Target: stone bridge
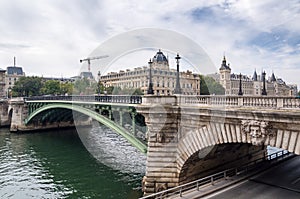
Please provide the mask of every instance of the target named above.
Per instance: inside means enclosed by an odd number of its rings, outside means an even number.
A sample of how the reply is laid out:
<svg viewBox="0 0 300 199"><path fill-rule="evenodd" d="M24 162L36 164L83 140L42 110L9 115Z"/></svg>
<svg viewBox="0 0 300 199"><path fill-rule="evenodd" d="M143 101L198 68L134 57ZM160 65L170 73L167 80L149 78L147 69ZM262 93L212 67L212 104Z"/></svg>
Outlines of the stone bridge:
<svg viewBox="0 0 300 199"><path fill-rule="evenodd" d="M147 165L146 172L143 182L143 189L145 194L153 193L182 184L213 173L258 159L266 155L266 145L284 149L296 154L300 155L300 99L289 97L271 97L267 96L259 97L235 96L154 96L150 95L141 97L128 96L118 97L111 96L101 97L89 96L65 97L66 99L35 98L16 101L11 101L9 111L12 116L11 129L16 130L35 128L40 128L50 120L55 124L72 120L71 115L65 110L71 110L93 119L103 123L121 134L128 130L122 128L124 117L123 113L128 113L134 128L137 115L142 115L147 126ZM139 149L138 141L132 136L126 139ZM140 150L146 152L145 145L140 145ZM132 127L131 134L135 135L136 130ZM112 118L113 115L115 124L107 120ZM118 110L121 114L112 114Z"/></svg>
<svg viewBox="0 0 300 199"><path fill-rule="evenodd" d="M199 178L261 158L266 155L266 146L271 146L287 150L298 155L300 154L300 99L288 97L270 97L206 96L145 96L141 105L136 107L137 111L144 115L149 132L146 175L143 180L143 186L145 194L156 192L195 180Z"/></svg>

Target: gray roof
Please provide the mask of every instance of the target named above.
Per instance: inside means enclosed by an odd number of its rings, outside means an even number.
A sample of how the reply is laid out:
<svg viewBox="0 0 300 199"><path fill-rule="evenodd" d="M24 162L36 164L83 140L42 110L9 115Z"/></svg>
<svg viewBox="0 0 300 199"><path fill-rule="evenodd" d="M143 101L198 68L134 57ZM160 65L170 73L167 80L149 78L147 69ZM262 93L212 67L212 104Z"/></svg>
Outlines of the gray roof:
<svg viewBox="0 0 300 199"><path fill-rule="evenodd" d="M271 80L271 82L276 82L276 79L274 73L272 73Z"/></svg>
<svg viewBox="0 0 300 199"><path fill-rule="evenodd" d="M81 72L80 75L81 78L85 78L92 79L94 78L92 72Z"/></svg>
<svg viewBox="0 0 300 199"><path fill-rule="evenodd" d="M224 55L223 60L221 66L219 70L231 70L231 67L230 69L229 64L226 64L226 59Z"/></svg>
<svg viewBox="0 0 300 199"><path fill-rule="evenodd" d="M162 50L159 50L153 58L153 62L168 62L168 60L165 55L160 51Z"/></svg>
<svg viewBox="0 0 300 199"><path fill-rule="evenodd" d="M23 75L23 72L22 67L10 66L8 67L7 68L7 74L10 75L16 74L19 75Z"/></svg>
<svg viewBox="0 0 300 199"><path fill-rule="evenodd" d="M258 79L257 74L255 69L252 79L254 81L258 81Z"/></svg>

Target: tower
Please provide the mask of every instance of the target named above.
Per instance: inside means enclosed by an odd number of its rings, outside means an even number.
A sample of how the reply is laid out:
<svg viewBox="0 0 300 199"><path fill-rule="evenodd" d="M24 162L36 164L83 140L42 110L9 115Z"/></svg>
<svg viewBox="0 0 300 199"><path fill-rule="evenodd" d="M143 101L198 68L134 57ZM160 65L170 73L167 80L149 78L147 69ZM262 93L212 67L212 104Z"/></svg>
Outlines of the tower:
<svg viewBox="0 0 300 199"><path fill-rule="evenodd" d="M226 89L224 90L231 89L229 88L230 86L230 81L231 69L229 65L229 64L226 63L226 59L224 55L223 60L221 66L219 69L220 75L220 81L221 85ZM226 90L226 93L227 94L230 94L228 93L227 92Z"/></svg>

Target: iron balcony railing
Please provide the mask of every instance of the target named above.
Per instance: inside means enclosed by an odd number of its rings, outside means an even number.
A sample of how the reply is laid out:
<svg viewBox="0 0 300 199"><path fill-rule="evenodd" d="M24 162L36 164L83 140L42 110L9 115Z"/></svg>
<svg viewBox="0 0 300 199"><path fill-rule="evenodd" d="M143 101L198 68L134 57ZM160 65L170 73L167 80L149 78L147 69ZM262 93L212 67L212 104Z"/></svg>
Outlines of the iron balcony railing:
<svg viewBox="0 0 300 199"><path fill-rule="evenodd" d="M28 97L24 98L25 103L26 102L35 101L42 101L46 100L57 101L75 101L90 102L94 102L113 103L134 104L141 104L142 102L142 96L134 95L86 95L73 95L71 96L40 96Z"/></svg>
<svg viewBox="0 0 300 199"><path fill-rule="evenodd" d="M248 171L254 169L257 164L267 160L273 162L273 160L279 160L291 155L288 151L284 150L282 150L275 153L262 157L243 165L240 167L238 167L222 171L217 173L185 184L159 192L149 195L145 196L139 199L149 199L156 198L160 199L163 198L167 198L175 195L181 197L184 192L187 191L194 189L198 191L199 191L200 187L206 185L210 184L212 185L217 181L221 180L222 179L226 179L229 177L237 176L243 174Z"/></svg>

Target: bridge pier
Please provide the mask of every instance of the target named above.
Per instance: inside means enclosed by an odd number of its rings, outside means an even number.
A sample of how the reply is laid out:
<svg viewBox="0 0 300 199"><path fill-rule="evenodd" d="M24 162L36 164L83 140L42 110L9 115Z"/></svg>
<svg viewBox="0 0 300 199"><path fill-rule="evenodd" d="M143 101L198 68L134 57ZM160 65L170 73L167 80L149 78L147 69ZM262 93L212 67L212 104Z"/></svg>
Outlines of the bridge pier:
<svg viewBox="0 0 300 199"><path fill-rule="evenodd" d="M174 107L173 103L175 99L174 97L169 97L165 102L167 103L152 106L150 101L148 104L146 97L143 100L143 105L145 106L136 107L137 111L143 115L148 128L148 146L147 163L146 174L143 180L143 190L145 194L154 193L172 187L177 186L179 182L179 176L176 159L177 154L178 134L179 127L180 109L179 107Z"/></svg>
<svg viewBox="0 0 300 199"><path fill-rule="evenodd" d="M1 100L0 103L0 127L5 126L11 125L10 124L10 120L8 112L8 101L6 100Z"/></svg>
<svg viewBox="0 0 300 199"><path fill-rule="evenodd" d="M24 105L24 101L23 98L14 98L10 100L9 105L9 115L11 115L11 118L10 131L14 132L19 130L21 129L25 129L26 127L23 122L27 115L27 106Z"/></svg>

